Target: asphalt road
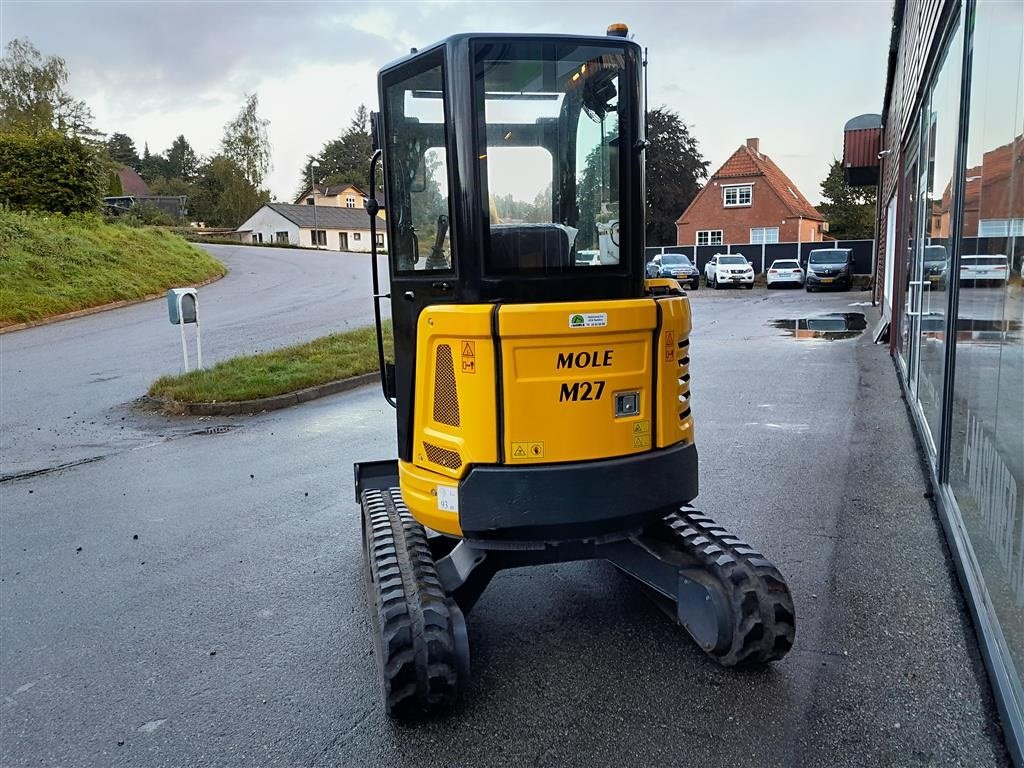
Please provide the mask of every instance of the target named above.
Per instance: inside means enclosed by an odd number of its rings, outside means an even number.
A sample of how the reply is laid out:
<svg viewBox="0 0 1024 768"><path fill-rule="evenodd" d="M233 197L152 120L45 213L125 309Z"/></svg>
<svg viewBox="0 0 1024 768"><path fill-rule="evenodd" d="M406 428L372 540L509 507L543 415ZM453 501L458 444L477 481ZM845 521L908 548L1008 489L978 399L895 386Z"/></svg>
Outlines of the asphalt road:
<svg viewBox="0 0 1024 768"><path fill-rule="evenodd" d="M7 766L683 766L1001 766L1007 763L980 658L940 532L891 362L867 337L832 342L795 339L769 323L827 311L872 311L855 305L866 293L701 292L693 297L692 392L702 466L700 506L774 559L791 583L798 615L797 645L786 659L763 672L739 672L717 668L618 571L605 563L558 565L499 574L469 617L475 674L456 716L407 727L390 724L379 707L362 578L357 505L352 501L351 463L394 455L394 416L373 386L259 417L167 422L160 438L138 445L103 444L104 459L0 484L0 695L0 764ZM152 435L154 419L128 411L129 428Z"/></svg>
<svg viewBox="0 0 1024 768"><path fill-rule="evenodd" d="M179 328L168 323L166 304L163 299L71 321L0 335L0 411L4 420L0 438L0 477L38 471L73 462L91 460L112 450L148 444L155 438L151 428L139 429L120 406L142 396L158 376L181 371L182 357ZM306 340L334 331L365 325L372 319L370 261L367 255L292 249L207 245L208 250L230 267L227 277L199 290L204 364ZM187 330L191 356L195 354L193 328Z"/></svg>

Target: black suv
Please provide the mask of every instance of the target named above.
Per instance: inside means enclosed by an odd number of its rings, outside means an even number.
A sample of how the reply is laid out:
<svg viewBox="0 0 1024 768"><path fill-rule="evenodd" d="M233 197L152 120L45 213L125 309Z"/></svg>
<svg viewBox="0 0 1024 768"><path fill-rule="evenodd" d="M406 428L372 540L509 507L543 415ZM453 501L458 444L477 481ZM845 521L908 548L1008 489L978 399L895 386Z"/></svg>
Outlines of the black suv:
<svg viewBox="0 0 1024 768"><path fill-rule="evenodd" d="M833 288L848 290L852 287L852 273L853 265L851 249L829 248L831 249L816 249L809 252L805 281L805 288L807 292L822 288Z"/></svg>
<svg viewBox="0 0 1024 768"><path fill-rule="evenodd" d="M667 277L676 279L679 283L687 286L692 290L698 290L700 276L699 272L686 255L674 253L667 253L654 256L647 266L647 278Z"/></svg>

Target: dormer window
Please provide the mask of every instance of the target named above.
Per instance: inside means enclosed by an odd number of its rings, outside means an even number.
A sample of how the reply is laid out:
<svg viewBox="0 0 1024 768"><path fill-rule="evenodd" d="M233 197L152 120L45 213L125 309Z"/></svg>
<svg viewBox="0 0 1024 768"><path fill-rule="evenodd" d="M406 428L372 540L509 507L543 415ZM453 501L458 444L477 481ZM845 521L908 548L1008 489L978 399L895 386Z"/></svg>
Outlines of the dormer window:
<svg viewBox="0 0 1024 768"><path fill-rule="evenodd" d="M725 207L735 207L750 206L752 203L752 184L745 184L743 185L733 185L723 186L723 201Z"/></svg>

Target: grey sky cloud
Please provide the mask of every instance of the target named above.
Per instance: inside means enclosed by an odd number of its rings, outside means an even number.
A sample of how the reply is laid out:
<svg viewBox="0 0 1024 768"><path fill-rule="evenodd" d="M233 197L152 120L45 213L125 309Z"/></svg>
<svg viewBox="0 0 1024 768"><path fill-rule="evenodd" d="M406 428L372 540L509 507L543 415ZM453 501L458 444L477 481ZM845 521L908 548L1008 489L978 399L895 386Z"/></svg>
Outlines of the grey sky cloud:
<svg viewBox="0 0 1024 768"><path fill-rule="evenodd" d="M268 180L276 197L289 198L298 184L303 157L340 133L360 102L376 107L375 72L387 61L461 30L601 34L610 21L627 21L638 42L649 47L651 103L676 109L696 135L707 158L715 168L748 136L760 136L763 150L774 157L814 202L831 158L841 153L842 125L850 115L880 110L891 8L890 0L791 2L768 0L749 2L374 2L60 2L4 0L0 3L0 42L27 35L43 52L63 55L72 74L71 91L94 107L101 130L128 132L140 147L147 140L154 151L164 149L177 134L184 133L201 153L215 152L225 122L236 113L246 92L258 92L274 146L274 168Z"/></svg>

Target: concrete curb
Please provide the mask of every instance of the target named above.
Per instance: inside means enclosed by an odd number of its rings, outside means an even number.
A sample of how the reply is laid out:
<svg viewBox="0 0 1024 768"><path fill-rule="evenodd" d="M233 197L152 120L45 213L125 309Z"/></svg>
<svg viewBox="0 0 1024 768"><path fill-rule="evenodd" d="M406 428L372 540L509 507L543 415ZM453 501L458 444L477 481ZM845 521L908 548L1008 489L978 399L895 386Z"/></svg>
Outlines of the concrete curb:
<svg viewBox="0 0 1024 768"><path fill-rule="evenodd" d="M346 379L334 381L292 392L265 398L231 402L209 402L191 403L151 397L143 399L157 405L167 413L175 415L210 416L253 414L261 412L282 409L334 394L350 390L379 380L380 373L375 371Z"/></svg>
<svg viewBox="0 0 1024 768"><path fill-rule="evenodd" d="M47 325L142 303L165 297L166 291L159 293L151 294L135 299L124 300L96 306L26 322L0 326L0 335L39 326ZM223 274L214 276L191 286L198 288L208 285L226 276L228 271Z"/></svg>

